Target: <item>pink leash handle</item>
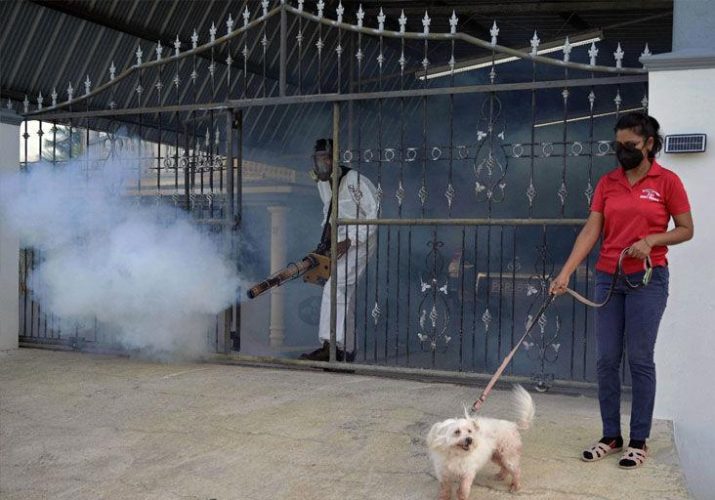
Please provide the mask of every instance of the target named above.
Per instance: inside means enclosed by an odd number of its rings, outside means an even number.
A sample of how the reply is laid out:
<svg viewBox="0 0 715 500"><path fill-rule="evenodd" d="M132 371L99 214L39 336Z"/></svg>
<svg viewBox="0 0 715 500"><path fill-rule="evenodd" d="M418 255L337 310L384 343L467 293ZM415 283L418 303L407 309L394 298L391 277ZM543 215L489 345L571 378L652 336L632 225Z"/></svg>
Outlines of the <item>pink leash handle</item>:
<svg viewBox="0 0 715 500"><path fill-rule="evenodd" d="M485 401L496 383L509 363L524 341L556 296L553 294L549 294L549 296L545 301L541 308L531 322L526 331L519 341L512 349L508 355L504 359L499 367L492 377L484 390L479 397L474 403L472 407L472 412L477 412Z"/></svg>

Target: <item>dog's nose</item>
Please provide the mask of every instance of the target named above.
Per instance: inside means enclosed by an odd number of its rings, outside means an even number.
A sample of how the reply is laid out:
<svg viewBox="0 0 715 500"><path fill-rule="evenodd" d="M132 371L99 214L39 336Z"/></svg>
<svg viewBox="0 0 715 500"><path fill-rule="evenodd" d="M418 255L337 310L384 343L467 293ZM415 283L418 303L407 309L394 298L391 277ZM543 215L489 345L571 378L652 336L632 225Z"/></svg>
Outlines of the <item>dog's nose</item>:
<svg viewBox="0 0 715 500"><path fill-rule="evenodd" d="M470 437L468 437L465 439L465 443L468 445L471 445L473 441L474 440Z"/></svg>

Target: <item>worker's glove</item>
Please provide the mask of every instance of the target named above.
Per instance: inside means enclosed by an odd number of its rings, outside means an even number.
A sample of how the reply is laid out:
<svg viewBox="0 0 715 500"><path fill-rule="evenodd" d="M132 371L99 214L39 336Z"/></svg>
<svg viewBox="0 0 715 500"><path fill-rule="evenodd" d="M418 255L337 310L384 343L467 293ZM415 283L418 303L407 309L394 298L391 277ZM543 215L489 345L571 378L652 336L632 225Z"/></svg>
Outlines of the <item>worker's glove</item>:
<svg viewBox="0 0 715 500"><path fill-rule="evenodd" d="M340 242L338 242L337 246L337 250L338 258L342 257L348 250L350 248L351 244L351 240L347 237L346 239Z"/></svg>

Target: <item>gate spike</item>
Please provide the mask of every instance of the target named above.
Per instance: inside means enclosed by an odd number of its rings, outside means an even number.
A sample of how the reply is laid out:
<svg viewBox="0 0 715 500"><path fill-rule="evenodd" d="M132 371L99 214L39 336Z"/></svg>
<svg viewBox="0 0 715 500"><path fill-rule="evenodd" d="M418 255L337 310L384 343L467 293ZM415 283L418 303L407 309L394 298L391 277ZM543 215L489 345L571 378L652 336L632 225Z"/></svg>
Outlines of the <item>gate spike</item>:
<svg viewBox="0 0 715 500"><path fill-rule="evenodd" d="M24 114L27 114L29 111L29 100L27 95L25 95L23 102L23 106Z"/></svg>
<svg viewBox="0 0 715 500"><path fill-rule="evenodd" d="M538 55L538 47L540 43L540 39L538 37L536 29L533 36L530 41L531 49L530 55L533 57L534 56Z"/></svg>
<svg viewBox="0 0 715 500"><path fill-rule="evenodd" d="M651 51L650 51L648 43L646 42L643 52L641 53L641 57L645 57L650 56L652 55Z"/></svg>
<svg viewBox="0 0 715 500"><path fill-rule="evenodd" d="M617 50L614 53L614 57L616 61L616 68L622 68L622 60L624 56L624 51L622 50L620 42L619 42L617 46Z"/></svg>
<svg viewBox="0 0 715 500"><path fill-rule="evenodd" d="M365 14L363 9L362 4L359 4L359 8L356 15L357 19L357 26L358 28L362 28Z"/></svg>
<svg viewBox="0 0 715 500"><path fill-rule="evenodd" d="M377 17L378 21L378 32L383 32L384 30L384 25L386 18L386 17L381 6L379 14Z"/></svg>
<svg viewBox="0 0 715 500"><path fill-rule="evenodd" d="M58 95L56 89L54 87L51 95L52 101L52 107L58 106L57 105L57 99Z"/></svg>
<svg viewBox="0 0 715 500"><path fill-rule="evenodd" d="M450 28L450 33L452 34L456 34L456 32L458 21L455 10L453 10L452 15L449 20Z"/></svg>
<svg viewBox="0 0 715 500"><path fill-rule="evenodd" d="M180 53L180 51L181 43L178 34L174 43L175 55L175 57L178 57Z"/></svg>
<svg viewBox="0 0 715 500"><path fill-rule="evenodd" d="M344 8L341 1L340 1L337 8L336 7L337 21L338 23L342 23L343 21Z"/></svg>
<svg viewBox="0 0 715 500"><path fill-rule="evenodd" d="M571 50L572 52L572 47L567 36L564 43L563 48L563 61L565 62L569 62L570 56Z"/></svg>
<svg viewBox="0 0 715 500"><path fill-rule="evenodd" d="M70 81L67 89L68 101L72 101L73 99L74 90L71 83Z"/></svg>
<svg viewBox="0 0 715 500"><path fill-rule="evenodd" d="M136 55L137 63L136 65L138 66L142 64L142 59L143 53L141 47L142 46L138 46L135 55Z"/></svg>
<svg viewBox="0 0 715 500"><path fill-rule="evenodd" d="M161 41L159 41L155 50L156 50L156 52L157 60L161 60L162 55L163 51L163 47L161 43Z"/></svg>
<svg viewBox="0 0 715 500"><path fill-rule="evenodd" d="M323 16L323 12L325 5L324 1L323 0L319 0L316 6L317 6L318 12L318 18L322 18Z"/></svg>
<svg viewBox="0 0 715 500"><path fill-rule="evenodd" d="M88 95L90 92L91 82L88 75L86 75L86 80L84 81L85 91L85 95Z"/></svg>
<svg viewBox="0 0 715 500"><path fill-rule="evenodd" d="M115 79L116 71L116 67L114 63L114 61L113 60L109 69L110 73L110 81Z"/></svg>
<svg viewBox="0 0 715 500"><path fill-rule="evenodd" d="M267 16L268 12L269 0L262 0L261 4L262 8L262 13L263 17Z"/></svg>
<svg viewBox="0 0 715 500"><path fill-rule="evenodd" d="M11 111L13 110L13 106L11 101L9 97L6 102L6 109Z"/></svg>
<svg viewBox="0 0 715 500"><path fill-rule="evenodd" d="M299 12L303 12L304 6L304 0L298 0L298 10Z"/></svg>
<svg viewBox="0 0 715 500"><path fill-rule="evenodd" d="M431 22L431 20L428 14L428 13L427 9L424 16L422 20L423 28L423 35L428 35L429 33L429 29Z"/></svg>
<svg viewBox="0 0 715 500"><path fill-rule="evenodd" d="M590 60L590 65L595 67L596 63L596 58L598 54L599 50L596 46L594 41L593 41L589 50L588 53Z"/></svg>
<svg viewBox="0 0 715 500"><path fill-rule="evenodd" d="M196 49L198 45L198 35L196 30L195 28L191 37L192 47L192 49Z"/></svg>
<svg viewBox="0 0 715 500"><path fill-rule="evenodd" d="M44 98L43 97L41 92L38 93L37 102L37 107L38 111L41 110L42 110L42 106Z"/></svg>
<svg viewBox="0 0 715 500"><path fill-rule="evenodd" d="M400 16L398 20L400 27L399 34L404 34L405 32L407 20L403 9Z"/></svg>
<svg viewBox="0 0 715 500"><path fill-rule="evenodd" d="M497 38L500 30L499 29L495 20L494 20L492 26L490 30L491 40L491 45L493 46L497 44Z"/></svg>
<svg viewBox="0 0 715 500"><path fill-rule="evenodd" d="M212 22L212 24L209 30L210 38L210 43L211 43L215 42L216 38L216 34L217 30L214 22Z"/></svg>
<svg viewBox="0 0 715 500"><path fill-rule="evenodd" d="M230 34L233 30L234 25L234 21L230 13L229 12L228 18L226 22L227 30L227 34Z"/></svg>
<svg viewBox="0 0 715 500"><path fill-rule="evenodd" d="M246 5L245 9L242 16L243 16L243 26L245 27L248 25L250 17L250 13L248 9L248 5Z"/></svg>
<svg viewBox="0 0 715 500"><path fill-rule="evenodd" d="M649 48L648 43L646 43L643 51L640 56L640 58L648 57L652 55L652 54Z"/></svg>

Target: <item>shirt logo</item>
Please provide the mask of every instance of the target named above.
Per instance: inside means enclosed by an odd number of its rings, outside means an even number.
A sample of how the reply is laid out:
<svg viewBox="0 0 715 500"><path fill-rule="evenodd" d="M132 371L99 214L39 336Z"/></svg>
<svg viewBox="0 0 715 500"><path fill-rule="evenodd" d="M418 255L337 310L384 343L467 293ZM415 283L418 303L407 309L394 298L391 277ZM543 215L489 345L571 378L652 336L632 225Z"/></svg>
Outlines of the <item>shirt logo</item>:
<svg viewBox="0 0 715 500"><path fill-rule="evenodd" d="M659 192L655 190L650 188L645 188L647 189L643 189L641 195L640 194L640 199L645 199L650 201L659 202L661 201L661 196Z"/></svg>

